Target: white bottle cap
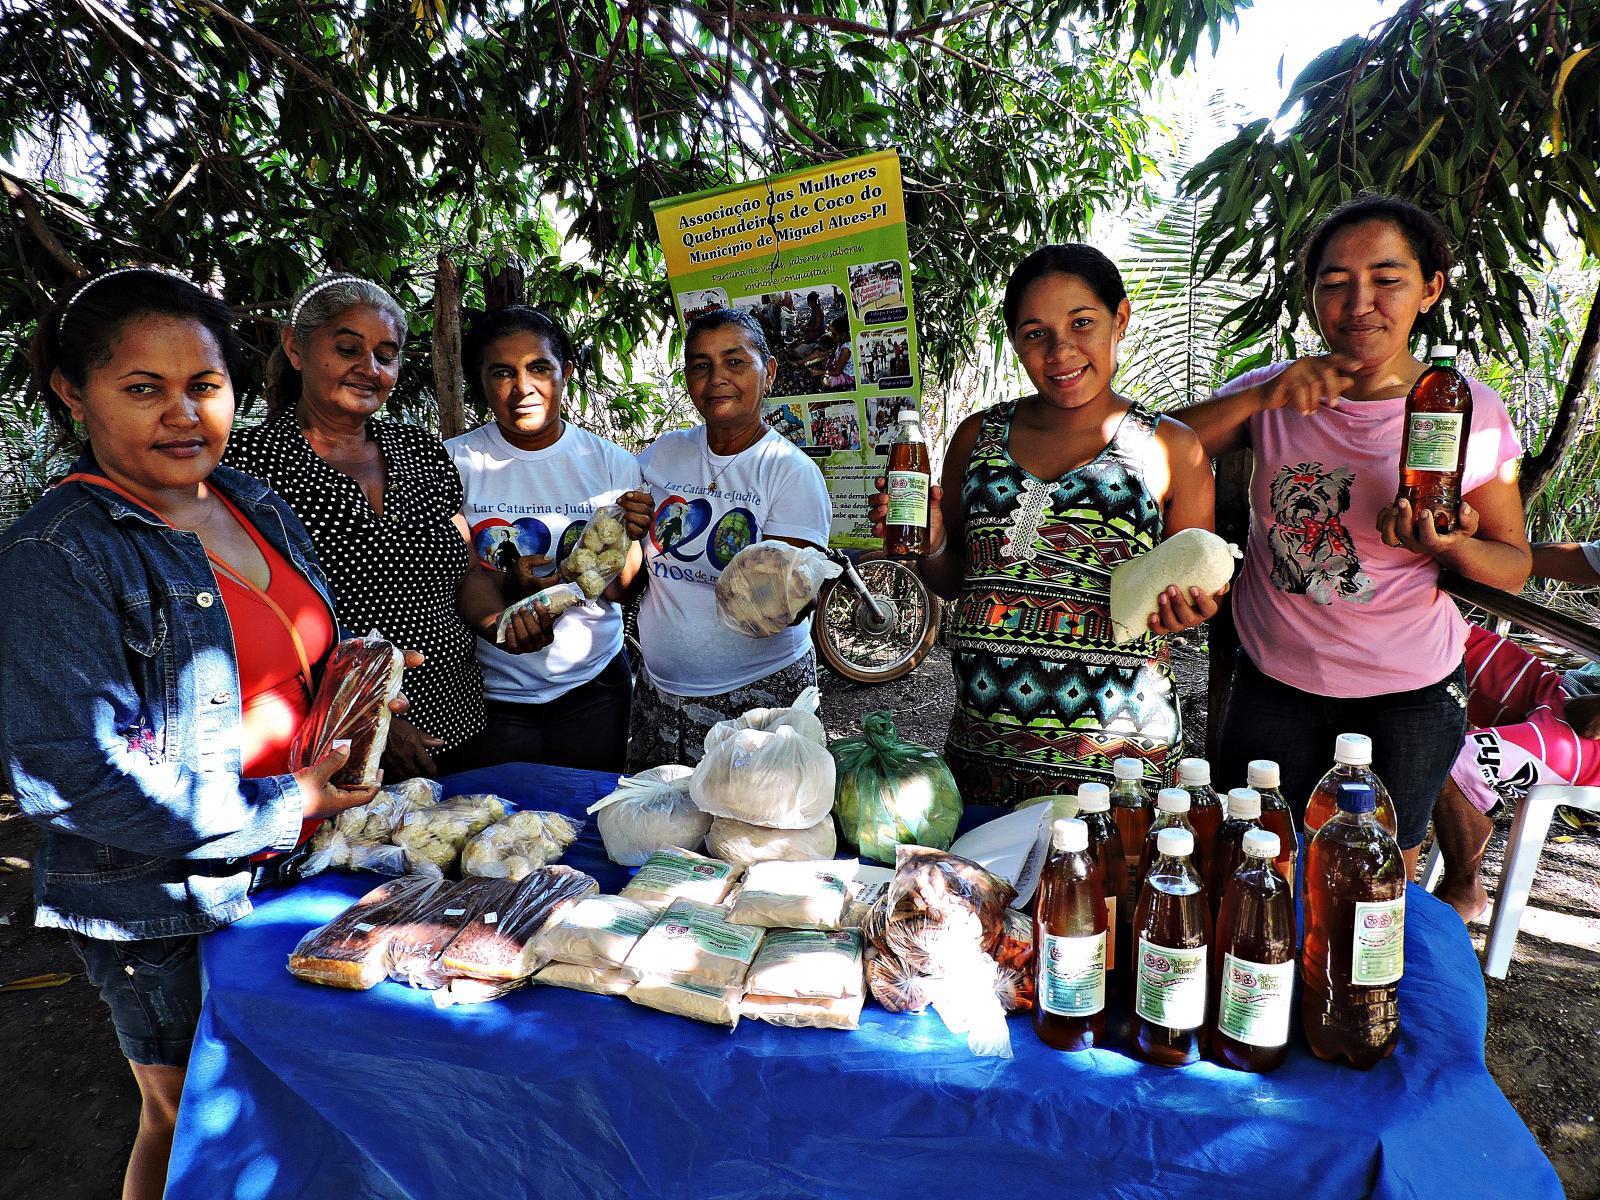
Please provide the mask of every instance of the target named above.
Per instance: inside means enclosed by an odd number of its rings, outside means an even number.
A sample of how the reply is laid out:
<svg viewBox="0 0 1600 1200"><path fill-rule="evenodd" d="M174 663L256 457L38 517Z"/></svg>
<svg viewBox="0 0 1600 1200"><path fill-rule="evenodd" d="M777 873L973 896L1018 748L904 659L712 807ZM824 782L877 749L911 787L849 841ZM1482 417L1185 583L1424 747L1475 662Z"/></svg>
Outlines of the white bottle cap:
<svg viewBox="0 0 1600 1200"><path fill-rule="evenodd" d="M1277 834L1269 830L1261 829L1253 829L1246 832L1242 840L1242 849L1245 856L1266 859L1276 859L1280 850L1280 840Z"/></svg>
<svg viewBox="0 0 1600 1200"><path fill-rule="evenodd" d="M897 417L898 422L902 424L920 422L920 413L915 409L909 408L905 408L900 410Z"/></svg>
<svg viewBox="0 0 1600 1200"><path fill-rule="evenodd" d="M1110 811L1110 790L1106 785L1094 782L1086 782L1079 785L1077 796L1079 813Z"/></svg>
<svg viewBox="0 0 1600 1200"><path fill-rule="evenodd" d="M1069 853L1086 851L1088 844L1088 828L1084 822L1075 818L1065 818L1054 821L1052 827L1052 844L1054 849Z"/></svg>
<svg viewBox="0 0 1600 1200"><path fill-rule="evenodd" d="M1366 735L1351 733L1337 735L1334 756L1336 763L1344 765L1369 766L1372 761L1372 739Z"/></svg>
<svg viewBox="0 0 1600 1200"><path fill-rule="evenodd" d="M1454 345L1446 343L1432 345L1429 357L1439 357L1456 358L1459 349Z"/></svg>
<svg viewBox="0 0 1600 1200"><path fill-rule="evenodd" d="M1246 787L1229 790L1226 815L1231 819L1258 820L1261 814L1261 797L1259 792L1252 788Z"/></svg>
<svg viewBox="0 0 1600 1200"><path fill-rule="evenodd" d="M1247 767L1247 785L1257 789L1276 788L1280 786L1281 774L1279 764L1272 760L1251 760Z"/></svg>
<svg viewBox="0 0 1600 1200"><path fill-rule="evenodd" d="M1197 786L1210 784L1211 772L1209 764L1205 759L1194 757L1186 757L1179 761L1178 779L1181 784Z"/></svg>
<svg viewBox="0 0 1600 1200"><path fill-rule="evenodd" d="M1141 761L1130 757L1120 757L1113 761L1113 775L1116 780L1138 780L1142 778L1143 768Z"/></svg>
<svg viewBox="0 0 1600 1200"><path fill-rule="evenodd" d="M1181 813L1187 813L1190 809L1191 803L1189 793L1181 788L1164 788L1158 793L1157 802L1157 809L1164 812Z"/></svg>
<svg viewBox="0 0 1600 1200"><path fill-rule="evenodd" d="M1168 828L1158 831L1156 847L1159 855L1175 857L1187 857L1193 853L1194 845L1194 835L1187 829L1175 828Z"/></svg>

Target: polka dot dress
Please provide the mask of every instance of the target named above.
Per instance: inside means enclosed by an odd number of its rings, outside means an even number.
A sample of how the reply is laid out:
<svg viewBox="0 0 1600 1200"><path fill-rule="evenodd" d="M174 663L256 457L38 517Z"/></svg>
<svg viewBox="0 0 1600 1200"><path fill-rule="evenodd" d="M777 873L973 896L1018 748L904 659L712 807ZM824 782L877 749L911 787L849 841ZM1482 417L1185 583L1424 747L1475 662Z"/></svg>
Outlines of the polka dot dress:
<svg viewBox="0 0 1600 1200"><path fill-rule="evenodd" d="M401 648L421 650L428 662L405 673L410 721L454 748L484 726L483 683L475 655L474 638L454 609L457 586L468 565L468 548L452 522L463 501L461 481L442 444L424 429L374 418L368 423L385 461L387 478L382 515L374 511L356 480L334 469L317 456L299 430L292 409L262 425L233 433L224 461L264 481L293 508L307 528L335 593L338 624L348 634L364 634L375 628Z"/></svg>

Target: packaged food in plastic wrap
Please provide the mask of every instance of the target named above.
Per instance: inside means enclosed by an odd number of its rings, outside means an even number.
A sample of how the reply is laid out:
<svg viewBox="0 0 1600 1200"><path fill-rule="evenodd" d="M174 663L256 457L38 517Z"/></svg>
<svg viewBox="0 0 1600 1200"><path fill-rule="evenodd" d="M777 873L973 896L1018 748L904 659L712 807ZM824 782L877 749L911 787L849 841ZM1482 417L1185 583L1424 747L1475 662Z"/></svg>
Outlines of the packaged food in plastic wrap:
<svg viewBox="0 0 1600 1200"><path fill-rule="evenodd" d="M555 961L590 967L616 969L621 967L639 940L655 923L661 912L618 895L595 895L582 900L564 913L561 920L545 932L546 947Z"/></svg>
<svg viewBox="0 0 1600 1200"><path fill-rule="evenodd" d="M808 861L777 861L757 863L747 869L742 886L732 906L730 919L733 923L774 929L831 930L840 928L850 892L849 870L856 864L824 859Z"/></svg>
<svg viewBox="0 0 1600 1200"><path fill-rule="evenodd" d="M730 629L752 639L776 635L791 627L804 609L815 601L824 582L841 574L843 570L818 549L769 540L756 542L739 551L722 571L714 588L719 621Z"/></svg>
<svg viewBox="0 0 1600 1200"><path fill-rule="evenodd" d="M811 829L828 816L834 802L835 768L833 757L821 742L801 731L804 725L816 722L817 688L807 688L789 709L755 710L734 721L720 722L706 734L706 752L691 779L691 794L701 811L750 824L782 829ZM760 722L751 720L760 712Z"/></svg>
<svg viewBox="0 0 1600 1200"><path fill-rule="evenodd" d="M638 983L626 993L627 999L642 1006L704 1022L727 1026L731 1029L737 1026L743 990L739 987L723 988L667 981L646 980Z"/></svg>
<svg viewBox="0 0 1600 1200"><path fill-rule="evenodd" d="M461 867L463 875L520 880L537 868L557 861L577 838L583 825L559 813L527 810L511 813L470 838L461 850Z"/></svg>
<svg viewBox="0 0 1600 1200"><path fill-rule="evenodd" d="M830 748L838 767L835 812L843 839L867 858L892 863L896 845L911 844L943 849L950 847L964 807L953 777L941 757L932 749L902 740L895 730L892 713L884 709L865 717L862 736L835 740Z"/></svg>
<svg viewBox="0 0 1600 1200"><path fill-rule="evenodd" d="M832 817L826 817L808 829L775 829L720 817L713 820L706 838L708 852L714 857L738 865L748 865L770 861L804 861L832 858L837 848L837 838Z"/></svg>
<svg viewBox="0 0 1600 1200"><path fill-rule="evenodd" d="M600 995L626 995L637 982L636 976L630 972L614 968L597 967L559 961L553 961L535 973L530 982L540 985L560 987Z"/></svg>
<svg viewBox="0 0 1600 1200"><path fill-rule="evenodd" d="M653 907L666 906L679 897L714 905L722 903L742 870L725 862L674 847L653 852L620 893L625 898Z"/></svg>
<svg viewBox="0 0 1600 1200"><path fill-rule="evenodd" d="M887 1011L893 1013L919 1013L925 1010L929 1001L921 986L922 974L909 967L895 955L880 953L873 947L866 953L866 978L871 996Z"/></svg>
<svg viewBox="0 0 1600 1200"><path fill-rule="evenodd" d="M588 521L579 542L560 564L560 575L577 586L589 600L598 599L607 585L623 568L629 545L623 510L617 504L599 507Z"/></svg>
<svg viewBox="0 0 1600 1200"><path fill-rule="evenodd" d="M309 877L330 868L345 868L397 875L405 873L406 861L404 850L391 844L392 836L406 816L419 809L437 806L443 790L436 781L418 777L384 789L368 804L345 810L321 826L313 837L311 852L300 868L301 877Z"/></svg>
<svg viewBox="0 0 1600 1200"><path fill-rule="evenodd" d="M1018 970L1002 966L997 973L997 996L1006 1013L1030 1012L1035 1007L1037 999L1036 973L1032 970Z"/></svg>
<svg viewBox="0 0 1600 1200"><path fill-rule="evenodd" d="M714 818L700 811L690 796L690 781L695 769L681 764L651 768L619 780L616 789L586 810L595 816L607 855L613 862L626 866L640 866L656 851L674 846L692 852L700 849Z"/></svg>
<svg viewBox="0 0 1600 1200"><path fill-rule="evenodd" d="M475 835L504 818L508 810L505 801L491 794L460 795L430 808L417 810L407 815L393 835L393 842L406 852L409 872L447 872L455 865L465 844Z"/></svg>
<svg viewBox="0 0 1600 1200"><path fill-rule="evenodd" d="M431 992L432 1003L439 1009L457 1005L474 1005L496 1000L528 982L526 978L510 980L494 980L463 977L446 979L441 986Z"/></svg>
<svg viewBox="0 0 1600 1200"><path fill-rule="evenodd" d="M728 911L716 905L681 899L673 901L634 947L624 965L644 979L654 981L667 980L713 988L725 988L741 986L766 932L760 928L730 924Z"/></svg>
<svg viewBox="0 0 1600 1200"><path fill-rule="evenodd" d="M864 991L862 938L857 930L799 930L773 930L766 935L745 980L746 992L771 997L818 999L860 996Z"/></svg>
<svg viewBox="0 0 1600 1200"><path fill-rule="evenodd" d="M1004 918L1002 936L994 951L994 957L1001 967L1020 972L1027 972L1033 967L1035 954L1034 925L1032 915L1008 907Z"/></svg>
<svg viewBox="0 0 1600 1200"><path fill-rule="evenodd" d="M772 997L748 993L740 1001L739 1009L742 1016L789 1028L812 1028L849 1030L858 1029L865 996L845 997L807 1000L784 997Z"/></svg>
<svg viewBox="0 0 1600 1200"><path fill-rule="evenodd" d="M388 947L395 927L405 924L423 909L442 884L438 879L422 877L403 877L385 882L364 895L333 920L303 936L288 959L288 970L305 981L354 990L367 990L383 979L386 973Z"/></svg>
<svg viewBox="0 0 1600 1200"><path fill-rule="evenodd" d="M559 865L539 868L523 880L513 883L513 892L504 904L480 913L464 926L439 959L442 974L494 980L525 979L550 959L541 933L582 898L598 893L598 885L589 875Z"/></svg>
<svg viewBox="0 0 1600 1200"><path fill-rule="evenodd" d="M336 644L324 671L309 712L290 742L289 767L291 771L311 766L325 757L335 740L349 739L351 744L348 762L330 780L340 787L366 787L377 781L379 762L386 745L392 712L389 705L400 693L404 665L402 652L374 630L368 637L347 639Z"/></svg>
<svg viewBox="0 0 1600 1200"><path fill-rule="evenodd" d="M892 869L871 864L857 862L851 884L851 896L843 917L842 927L862 929L873 906L882 900L893 877Z"/></svg>
<svg viewBox="0 0 1600 1200"><path fill-rule="evenodd" d="M559 583L515 602L503 610L496 624L495 642L504 645L511 621L518 613L542 604L547 608L553 620L572 607L585 602L587 597L581 588L575 583Z"/></svg>
<svg viewBox="0 0 1600 1200"><path fill-rule="evenodd" d="M447 980L439 965L440 956L469 921L483 912L507 905L516 889L513 881L496 879L472 879L443 885L406 923L392 928L387 955L387 974L392 979L419 988L436 989Z"/></svg>

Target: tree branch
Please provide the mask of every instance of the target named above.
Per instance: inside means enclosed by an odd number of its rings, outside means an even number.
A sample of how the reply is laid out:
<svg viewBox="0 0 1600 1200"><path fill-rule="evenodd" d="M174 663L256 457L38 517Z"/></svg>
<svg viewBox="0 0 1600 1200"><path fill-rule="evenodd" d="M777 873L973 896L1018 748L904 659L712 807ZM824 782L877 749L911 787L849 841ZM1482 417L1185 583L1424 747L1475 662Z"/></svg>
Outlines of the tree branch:
<svg viewBox="0 0 1600 1200"><path fill-rule="evenodd" d="M1520 489L1525 502L1539 494L1561 465L1584 423L1578 420L1582 400L1600 358L1600 289L1596 290L1575 355L1573 367L1545 442L1537 454L1526 453L1521 460Z"/></svg>
<svg viewBox="0 0 1600 1200"><path fill-rule="evenodd" d="M42 214L26 186L8 174L0 174L0 187L16 209L20 210L27 228L47 254L75 278L84 278L90 273L62 244L43 218Z"/></svg>

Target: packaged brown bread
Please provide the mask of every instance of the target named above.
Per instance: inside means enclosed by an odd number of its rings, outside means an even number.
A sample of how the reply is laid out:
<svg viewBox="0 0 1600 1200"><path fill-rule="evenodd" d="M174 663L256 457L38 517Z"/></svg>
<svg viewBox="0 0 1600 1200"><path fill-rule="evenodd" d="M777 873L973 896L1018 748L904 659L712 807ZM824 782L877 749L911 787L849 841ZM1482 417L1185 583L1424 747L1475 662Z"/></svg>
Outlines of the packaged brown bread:
<svg viewBox="0 0 1600 1200"><path fill-rule="evenodd" d="M296 977L312 982L355 990L367 990L386 975L388 947L396 927L403 926L426 909L427 903L441 886L437 878L407 876L385 882L367 893L332 921L306 934L289 957L288 968Z"/></svg>
<svg viewBox="0 0 1600 1200"><path fill-rule="evenodd" d="M377 782L379 761L385 748L392 714L389 705L400 693L403 665L403 653L375 631L366 637L346 639L334 647L308 714L290 744L290 768L296 771L323 759L334 741L347 738L352 742L348 762L331 780L342 787L365 787Z"/></svg>
<svg viewBox="0 0 1600 1200"><path fill-rule="evenodd" d="M525 979L549 960L549 950L541 935L547 926L558 921L567 909L585 897L598 893L598 884L587 874L560 865L538 868L522 880L514 882L505 903L483 910L465 925L441 956L440 966L444 975L496 980Z"/></svg>
<svg viewBox="0 0 1600 1200"><path fill-rule="evenodd" d="M516 883L508 880L474 878L443 885L419 910L410 922L391 931L386 972L391 979L420 988L435 989L447 982L439 966L440 956L465 926L481 913L508 905L516 890Z"/></svg>

